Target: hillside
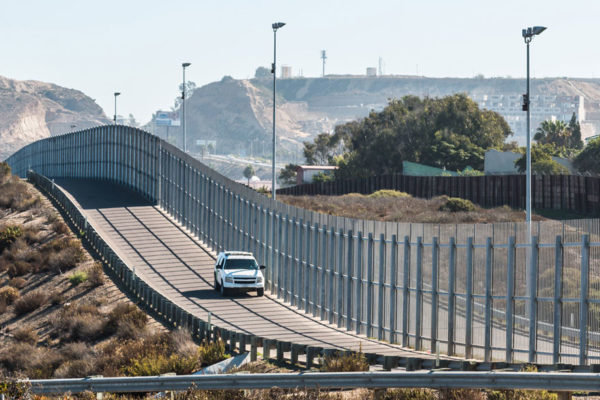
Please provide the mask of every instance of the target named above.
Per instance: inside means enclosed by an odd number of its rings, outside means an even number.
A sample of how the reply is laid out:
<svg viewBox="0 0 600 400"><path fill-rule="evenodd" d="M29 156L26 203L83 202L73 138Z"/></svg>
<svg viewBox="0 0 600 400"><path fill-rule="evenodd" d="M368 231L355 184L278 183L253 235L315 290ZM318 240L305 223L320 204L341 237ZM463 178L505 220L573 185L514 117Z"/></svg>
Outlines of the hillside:
<svg viewBox="0 0 600 400"><path fill-rule="evenodd" d="M110 122L95 101L78 90L68 89L54 84L36 81L19 81L0 77L0 160L4 160L11 154L30 142L72 130L71 126L75 125L77 129L82 129L103 124Z"/></svg>
<svg viewBox="0 0 600 400"><path fill-rule="evenodd" d="M328 76L324 78L303 78L279 79L277 85L277 114L278 156L281 161L291 161L301 155L302 142L324 132L331 132L336 125L367 116L371 110L381 110L390 99L410 95L437 97L463 92L469 94L478 102L488 99L482 107L490 108L513 118L509 123L522 124L525 116L520 109L520 99L525 87L524 79L502 78L432 78L409 76L390 76L376 77L354 76ZM187 122L188 150L200 152L197 140L216 141L216 153L261 156L270 157L272 138L272 79L236 80L226 76L221 80L196 89L187 101ZM570 117L575 109L563 107L560 99L551 100L556 96L583 96L584 104L582 117L584 136L600 132L600 79L545 78L532 80L532 93L556 105L545 110L538 106L539 111L553 113L560 109L563 117ZM145 128L165 137L165 129L149 123ZM171 136L180 140L179 128L172 128ZM522 132L517 132L515 139L522 140ZM504 100L491 100L496 96L505 96ZM539 118L546 118L545 114L540 114Z"/></svg>

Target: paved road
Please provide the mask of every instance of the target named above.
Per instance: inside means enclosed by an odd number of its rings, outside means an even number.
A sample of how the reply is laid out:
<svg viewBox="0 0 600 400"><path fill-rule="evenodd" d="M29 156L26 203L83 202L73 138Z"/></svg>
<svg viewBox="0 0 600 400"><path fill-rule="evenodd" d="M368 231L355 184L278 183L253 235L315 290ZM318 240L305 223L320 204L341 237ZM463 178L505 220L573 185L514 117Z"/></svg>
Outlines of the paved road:
<svg viewBox="0 0 600 400"><path fill-rule="evenodd" d="M215 325L264 337L312 346L356 350L361 346L364 352L411 357L432 358L430 354L417 352L394 345L374 340L345 331L288 306L266 292L264 297L258 297L254 294L241 294L233 297L223 298L213 289L213 275L214 255L161 210L150 204L137 194L121 186L106 182L57 178L56 183L83 209L89 223L102 235L105 240L130 267L135 268L135 273L162 293L174 303L196 316L206 320L210 311Z"/></svg>

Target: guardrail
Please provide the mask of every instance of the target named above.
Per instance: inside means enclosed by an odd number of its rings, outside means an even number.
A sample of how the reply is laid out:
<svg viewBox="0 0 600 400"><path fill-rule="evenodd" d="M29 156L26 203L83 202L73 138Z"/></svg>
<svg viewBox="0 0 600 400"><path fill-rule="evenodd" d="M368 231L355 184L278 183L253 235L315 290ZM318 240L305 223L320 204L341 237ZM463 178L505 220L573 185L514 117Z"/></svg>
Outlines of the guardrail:
<svg viewBox="0 0 600 400"><path fill-rule="evenodd" d="M595 277L600 275L600 220L594 219L558 222L550 221L533 223L533 244L529 243L526 224L522 223L440 225L366 221L321 214L278 203L224 177L172 146L140 130L121 126L106 126L42 140L27 146L7 160L21 176L29 168L45 176L112 180L133 188L157 203L180 223L214 250L233 249L253 252L260 263L269 266L266 272L267 284L273 294L305 312L347 330L421 350L493 360L587 364L600 358L599 313L600 297ZM533 257L526 258L529 247Z"/></svg>
<svg viewBox="0 0 600 400"><path fill-rule="evenodd" d="M524 389L558 391L600 391L600 374L592 373L465 372L452 372L431 371L427 372L361 372L339 373L309 373L208 375L162 376L118 378L98 378L35 380L30 381L33 392L37 394L78 393L86 391L116 393L173 391L183 391L192 388L203 390L248 389L268 389L273 388L290 389L299 388L303 389L362 388L376 389L395 388L468 389Z"/></svg>

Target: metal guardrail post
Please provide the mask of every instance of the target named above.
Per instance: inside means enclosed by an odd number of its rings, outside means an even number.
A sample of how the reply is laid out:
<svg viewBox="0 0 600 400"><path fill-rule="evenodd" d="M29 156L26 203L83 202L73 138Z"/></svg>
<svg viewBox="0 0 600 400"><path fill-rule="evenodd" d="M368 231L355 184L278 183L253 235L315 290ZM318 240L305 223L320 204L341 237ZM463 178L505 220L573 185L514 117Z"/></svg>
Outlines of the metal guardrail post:
<svg viewBox="0 0 600 400"><path fill-rule="evenodd" d="M537 309L538 304L537 297L538 265L539 249L537 236L532 236L531 241L530 277L529 278L530 285L529 302L529 344L528 361L533 364L536 361L537 337Z"/></svg>
<svg viewBox="0 0 600 400"><path fill-rule="evenodd" d="M492 319L491 321L492 307L492 276L493 255L492 238L488 237L486 240L486 253L485 276L485 309L484 322L485 326L484 337L484 358L485 362L490 362L492 358L491 341Z"/></svg>
<svg viewBox="0 0 600 400"><path fill-rule="evenodd" d="M403 308L402 317L403 315L402 328L402 347L409 347L409 323L410 319L409 302L410 271L411 247L409 236L405 236L403 246L403 302L402 304Z"/></svg>
<svg viewBox="0 0 600 400"><path fill-rule="evenodd" d="M416 277L416 292L415 297L416 297L415 328L415 349L419 351L422 346L421 340L422 336L422 322L424 318L423 313L423 249L423 244L422 237L417 237L417 244Z"/></svg>
<svg viewBox="0 0 600 400"><path fill-rule="evenodd" d="M465 336L465 357L469 359L472 358L472 335L473 313L473 255L474 251L473 244L473 238L469 237L467 240L467 251L466 286L466 308L465 317L466 321Z"/></svg>
<svg viewBox="0 0 600 400"><path fill-rule="evenodd" d="M447 351L448 355L455 355L455 303L456 273L456 247L455 238L451 236L449 243L449 272L448 295L448 316L447 320L448 326L448 340Z"/></svg>
<svg viewBox="0 0 600 400"><path fill-rule="evenodd" d="M513 316L514 310L515 271L515 236L509 237L507 264L507 285L506 308L506 332L505 351L506 351L505 360L508 363L512 363L513 355L513 346L514 320Z"/></svg>
<svg viewBox="0 0 600 400"><path fill-rule="evenodd" d="M582 235L581 260L580 304L579 327L579 364L584 366L587 362L588 330L588 323L589 301L588 297L589 289L589 259L590 245L589 234Z"/></svg>
<svg viewBox="0 0 600 400"><path fill-rule="evenodd" d="M562 293L563 271L563 244L561 235L557 235L555 242L555 257L554 280L554 307L553 330L553 364L557 364L560 362L561 346L562 309Z"/></svg>

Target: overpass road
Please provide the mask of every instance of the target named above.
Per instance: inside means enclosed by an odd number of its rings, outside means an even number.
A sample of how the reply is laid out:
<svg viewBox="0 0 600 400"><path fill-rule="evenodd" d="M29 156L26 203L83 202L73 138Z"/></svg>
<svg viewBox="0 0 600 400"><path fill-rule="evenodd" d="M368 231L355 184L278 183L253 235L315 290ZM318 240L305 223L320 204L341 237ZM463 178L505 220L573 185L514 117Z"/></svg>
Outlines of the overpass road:
<svg viewBox="0 0 600 400"><path fill-rule="evenodd" d="M171 301L196 316L205 320L211 312L212 323L218 326L249 334L311 346L359 351L405 357L434 358L431 354L415 351L355 334L314 318L283 303L266 290L264 297L258 297L253 293L224 298L213 288L213 270L215 255L158 207L151 204L135 192L116 184L103 181L75 179L56 179L56 184L82 209L90 224L101 234L104 239L135 272L137 276L162 293Z"/></svg>

